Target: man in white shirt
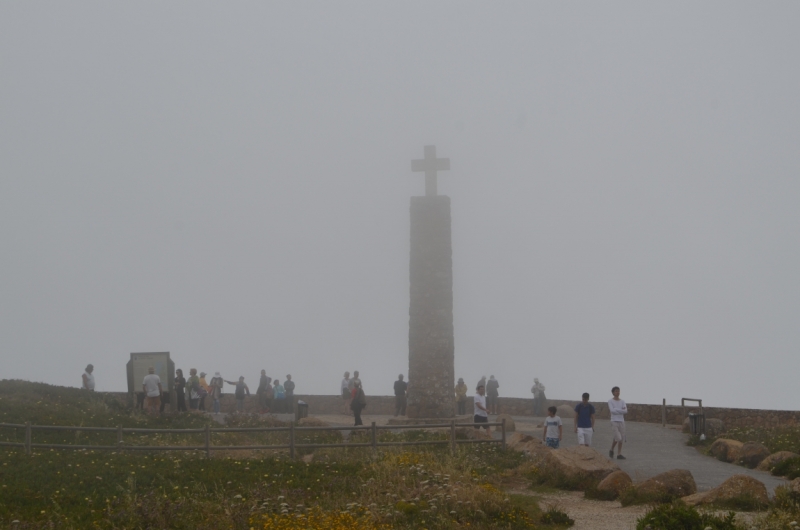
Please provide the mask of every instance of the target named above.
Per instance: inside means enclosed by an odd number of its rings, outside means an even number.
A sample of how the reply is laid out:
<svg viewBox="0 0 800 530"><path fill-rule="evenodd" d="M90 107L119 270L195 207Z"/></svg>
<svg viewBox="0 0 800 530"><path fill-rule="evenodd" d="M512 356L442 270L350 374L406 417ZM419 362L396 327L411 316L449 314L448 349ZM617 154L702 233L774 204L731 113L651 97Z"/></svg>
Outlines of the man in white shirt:
<svg viewBox="0 0 800 530"><path fill-rule="evenodd" d="M610 458L614 459L614 447L618 446L617 455L617 459L624 460L625 458L622 454L623 443L626 439L625 434L625 430L624 415L628 413L625 401L619 398L620 392L620 388L616 386L612 388L613 398L608 401L613 437L612 445L609 454Z"/></svg>
<svg viewBox="0 0 800 530"><path fill-rule="evenodd" d="M82 376L83 389L91 391L95 391L95 380L93 374L93 364L88 364L86 368L85 372Z"/></svg>
<svg viewBox="0 0 800 530"><path fill-rule="evenodd" d="M350 371L344 373L344 376L341 382L340 387L340 392L343 399L343 414L348 415L352 415L352 412L349 406L350 405L352 385L351 384Z"/></svg>
<svg viewBox="0 0 800 530"><path fill-rule="evenodd" d="M154 415L158 415L162 392L162 386L159 376L155 374L154 367L148 367L148 375L143 378L143 391L145 395L145 410L150 412Z"/></svg>
<svg viewBox="0 0 800 530"><path fill-rule="evenodd" d="M474 423L488 423L488 412L486 404L485 387L483 384L479 384L477 388L477 392L474 398ZM491 430L488 425L483 428L487 430L487 433L491 434ZM480 429L480 425L476 425L475 428Z"/></svg>

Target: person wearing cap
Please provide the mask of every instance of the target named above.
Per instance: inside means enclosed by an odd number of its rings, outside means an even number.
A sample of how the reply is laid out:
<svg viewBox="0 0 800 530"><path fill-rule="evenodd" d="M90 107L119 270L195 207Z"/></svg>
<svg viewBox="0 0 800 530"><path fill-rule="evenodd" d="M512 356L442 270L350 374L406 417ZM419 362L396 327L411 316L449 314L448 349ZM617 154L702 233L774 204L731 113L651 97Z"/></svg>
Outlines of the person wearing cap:
<svg viewBox="0 0 800 530"><path fill-rule="evenodd" d="M93 374L93 364L88 364L82 377L82 388L89 391L95 391L95 380Z"/></svg>
<svg viewBox="0 0 800 530"><path fill-rule="evenodd" d="M199 406L199 410L205 411L205 401L207 396L210 392L210 388L205 378L206 374L205 372L200 372L199 376L200 396Z"/></svg>
<svg viewBox="0 0 800 530"><path fill-rule="evenodd" d="M224 381L220 373L221 372L215 372L215 374L211 381L209 385L210 389L210 393L212 400L214 413L216 414L220 413L220 400L224 383Z"/></svg>
<svg viewBox="0 0 800 530"><path fill-rule="evenodd" d="M468 388L463 379L464 378L459 378L457 384L454 389L457 405L458 415L466 415L466 408L467 396Z"/></svg>
<svg viewBox="0 0 800 530"><path fill-rule="evenodd" d="M162 385L159 376L155 374L155 370L154 367L148 367L148 374L143 379L142 387L145 398L145 409L155 415L159 415L159 408L162 392L163 394Z"/></svg>

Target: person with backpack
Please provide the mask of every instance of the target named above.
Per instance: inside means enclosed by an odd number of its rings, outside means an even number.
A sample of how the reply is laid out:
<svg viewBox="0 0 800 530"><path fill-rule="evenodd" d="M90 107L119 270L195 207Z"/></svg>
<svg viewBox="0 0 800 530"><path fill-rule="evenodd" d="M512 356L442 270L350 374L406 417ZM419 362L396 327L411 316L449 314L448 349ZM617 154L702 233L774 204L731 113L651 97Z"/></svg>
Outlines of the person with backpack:
<svg viewBox="0 0 800 530"><path fill-rule="evenodd" d="M224 381L220 373L216 371L214 376L211 380L209 384L209 394L211 395L213 406L213 410L215 414L220 413L220 400L224 383Z"/></svg>
<svg viewBox="0 0 800 530"><path fill-rule="evenodd" d="M197 368L193 368L189 370L189 379L186 380L186 386L189 390L189 410L197 410L198 405L200 402L200 379L197 375Z"/></svg>
<svg viewBox="0 0 800 530"><path fill-rule="evenodd" d="M361 414L362 410L366 407L366 402L365 395L360 382L360 381L354 384L352 396L351 407L353 411L355 419L354 425L357 426L363 425Z"/></svg>
<svg viewBox="0 0 800 530"><path fill-rule="evenodd" d="M273 400L275 412L279 413L284 412L286 398L284 386L280 384L279 380L275 378L273 385Z"/></svg>

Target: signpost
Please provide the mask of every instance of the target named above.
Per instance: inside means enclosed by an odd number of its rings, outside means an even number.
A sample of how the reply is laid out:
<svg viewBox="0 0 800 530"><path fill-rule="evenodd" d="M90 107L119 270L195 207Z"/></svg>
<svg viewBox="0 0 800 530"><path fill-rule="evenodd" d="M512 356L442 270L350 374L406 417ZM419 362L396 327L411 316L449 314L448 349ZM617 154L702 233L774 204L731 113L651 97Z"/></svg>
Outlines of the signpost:
<svg viewBox="0 0 800 530"><path fill-rule="evenodd" d="M142 393L142 382L150 367L154 368L161 381L162 389L169 393L170 405L170 412L177 412L177 396L174 390L175 367L169 352L143 352L130 354L130 359L127 364L128 396L129 405L133 407L136 403L134 399L137 393Z"/></svg>

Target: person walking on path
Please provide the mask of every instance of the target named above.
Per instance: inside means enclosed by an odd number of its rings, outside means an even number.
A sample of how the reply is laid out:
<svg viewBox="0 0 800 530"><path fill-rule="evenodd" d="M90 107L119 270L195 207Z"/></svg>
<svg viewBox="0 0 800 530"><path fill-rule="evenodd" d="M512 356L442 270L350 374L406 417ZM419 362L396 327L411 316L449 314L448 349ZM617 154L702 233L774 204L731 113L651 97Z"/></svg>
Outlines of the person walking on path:
<svg viewBox="0 0 800 530"><path fill-rule="evenodd" d="M209 385L210 389L210 394L212 399L213 407L213 412L216 414L220 413L220 402L224 381L220 373L221 372L215 372L215 374L211 381Z"/></svg>
<svg viewBox="0 0 800 530"><path fill-rule="evenodd" d="M281 385L278 379L275 379L273 383L273 399L274 409L276 413L280 413L285 412L284 408L285 398L286 398L285 391L285 387Z"/></svg>
<svg viewBox="0 0 800 530"><path fill-rule="evenodd" d="M353 411L355 420L354 426L358 426L363 425L361 414L362 410L366 407L366 402L365 395L360 382L354 384L352 401L351 403L351 407Z"/></svg>
<svg viewBox="0 0 800 530"><path fill-rule="evenodd" d="M479 384L476 390L476 394L474 398L474 423L478 424L481 423L488 423L488 410L486 406L485 386ZM487 433L491 435L491 430L487 425L482 428L486 429ZM482 427L476 424L474 429L479 429Z"/></svg>
<svg viewBox="0 0 800 530"><path fill-rule="evenodd" d="M486 385L486 389L488 409L491 414L497 414L497 404L499 393L498 391L499 387L499 382L496 380L494 375L491 375Z"/></svg>
<svg viewBox="0 0 800 530"><path fill-rule="evenodd" d="M187 382L186 378L185 378L181 369L176 369L176 375L174 379L174 386L177 398L177 406L178 412L183 412L187 411L186 403L185 398L185 390Z"/></svg>
<svg viewBox="0 0 800 530"><path fill-rule="evenodd" d="M271 381L263 368L260 375L259 385L256 392L261 412L261 413L269 412L269 407L267 403L267 389L270 385Z"/></svg>
<svg viewBox="0 0 800 530"><path fill-rule="evenodd" d="M542 416L546 405L545 388L543 384L541 384L538 378L534 378L534 384L531 389L533 395L534 403L534 417Z"/></svg>
<svg viewBox="0 0 800 530"><path fill-rule="evenodd" d="M294 409L294 397L295 383L292 379L291 374L286 374L286 380L284 384L285 396L285 400L286 412L293 413Z"/></svg>
<svg viewBox="0 0 800 530"><path fill-rule="evenodd" d="M200 402L200 379L197 375L197 368L189 368L189 379L186 380L186 386L189 390L189 410L197 410L197 407Z"/></svg>
<svg viewBox="0 0 800 530"><path fill-rule="evenodd" d="M199 406L199 410L205 411L205 401L207 396L210 392L210 388L205 378L206 374L205 372L200 372L199 377L200 397Z"/></svg>
<svg viewBox="0 0 800 530"><path fill-rule="evenodd" d="M89 391L95 391L95 379L93 375L93 368L94 368L92 364L88 364L82 377L82 388Z"/></svg>
<svg viewBox="0 0 800 530"><path fill-rule="evenodd" d="M404 378L403 374L399 374L398 380L394 382L395 406L395 417L400 416L406 416L407 391L408 384L403 380Z"/></svg>
<svg viewBox="0 0 800 530"><path fill-rule="evenodd" d="M159 415L159 408L162 392L162 385L159 376L155 374L155 370L154 367L148 367L148 374L143 379L142 387L145 398L145 410L155 416Z"/></svg>
<svg viewBox="0 0 800 530"><path fill-rule="evenodd" d="M235 385L235 389L236 409L237 412L244 412L244 405L245 395L250 395L249 388L244 381L244 376L240 376L238 382L224 381L229 384Z"/></svg>
<svg viewBox="0 0 800 530"><path fill-rule="evenodd" d="M457 415L466 415L466 408L467 396L468 388L463 379L464 378L459 378L457 384L454 389L457 405Z"/></svg>
<svg viewBox="0 0 800 530"><path fill-rule="evenodd" d="M582 393L582 402L577 404L575 408L575 432L577 433L578 445L591 446L592 436L594 431L595 417L595 409L593 405L589 403L589 393Z"/></svg>
<svg viewBox="0 0 800 530"><path fill-rule="evenodd" d="M608 402L613 438L611 449L609 451L609 457L613 459L615 446L617 446L617 459L624 460L625 458L622 454L622 450L623 442L626 441L624 415L628 413L625 401L619 398L620 392L620 388L616 386L611 389L613 397Z"/></svg>
<svg viewBox="0 0 800 530"><path fill-rule="evenodd" d="M563 424L561 418L556 414L557 410L554 406L548 408L549 416L545 418L544 427L543 440L546 446L557 450L563 437Z"/></svg>
<svg viewBox="0 0 800 530"><path fill-rule="evenodd" d="M343 415L350 415L352 411L349 406L351 401L351 383L350 372L345 372L342 380L340 386L340 393L342 397L343 401Z"/></svg>

